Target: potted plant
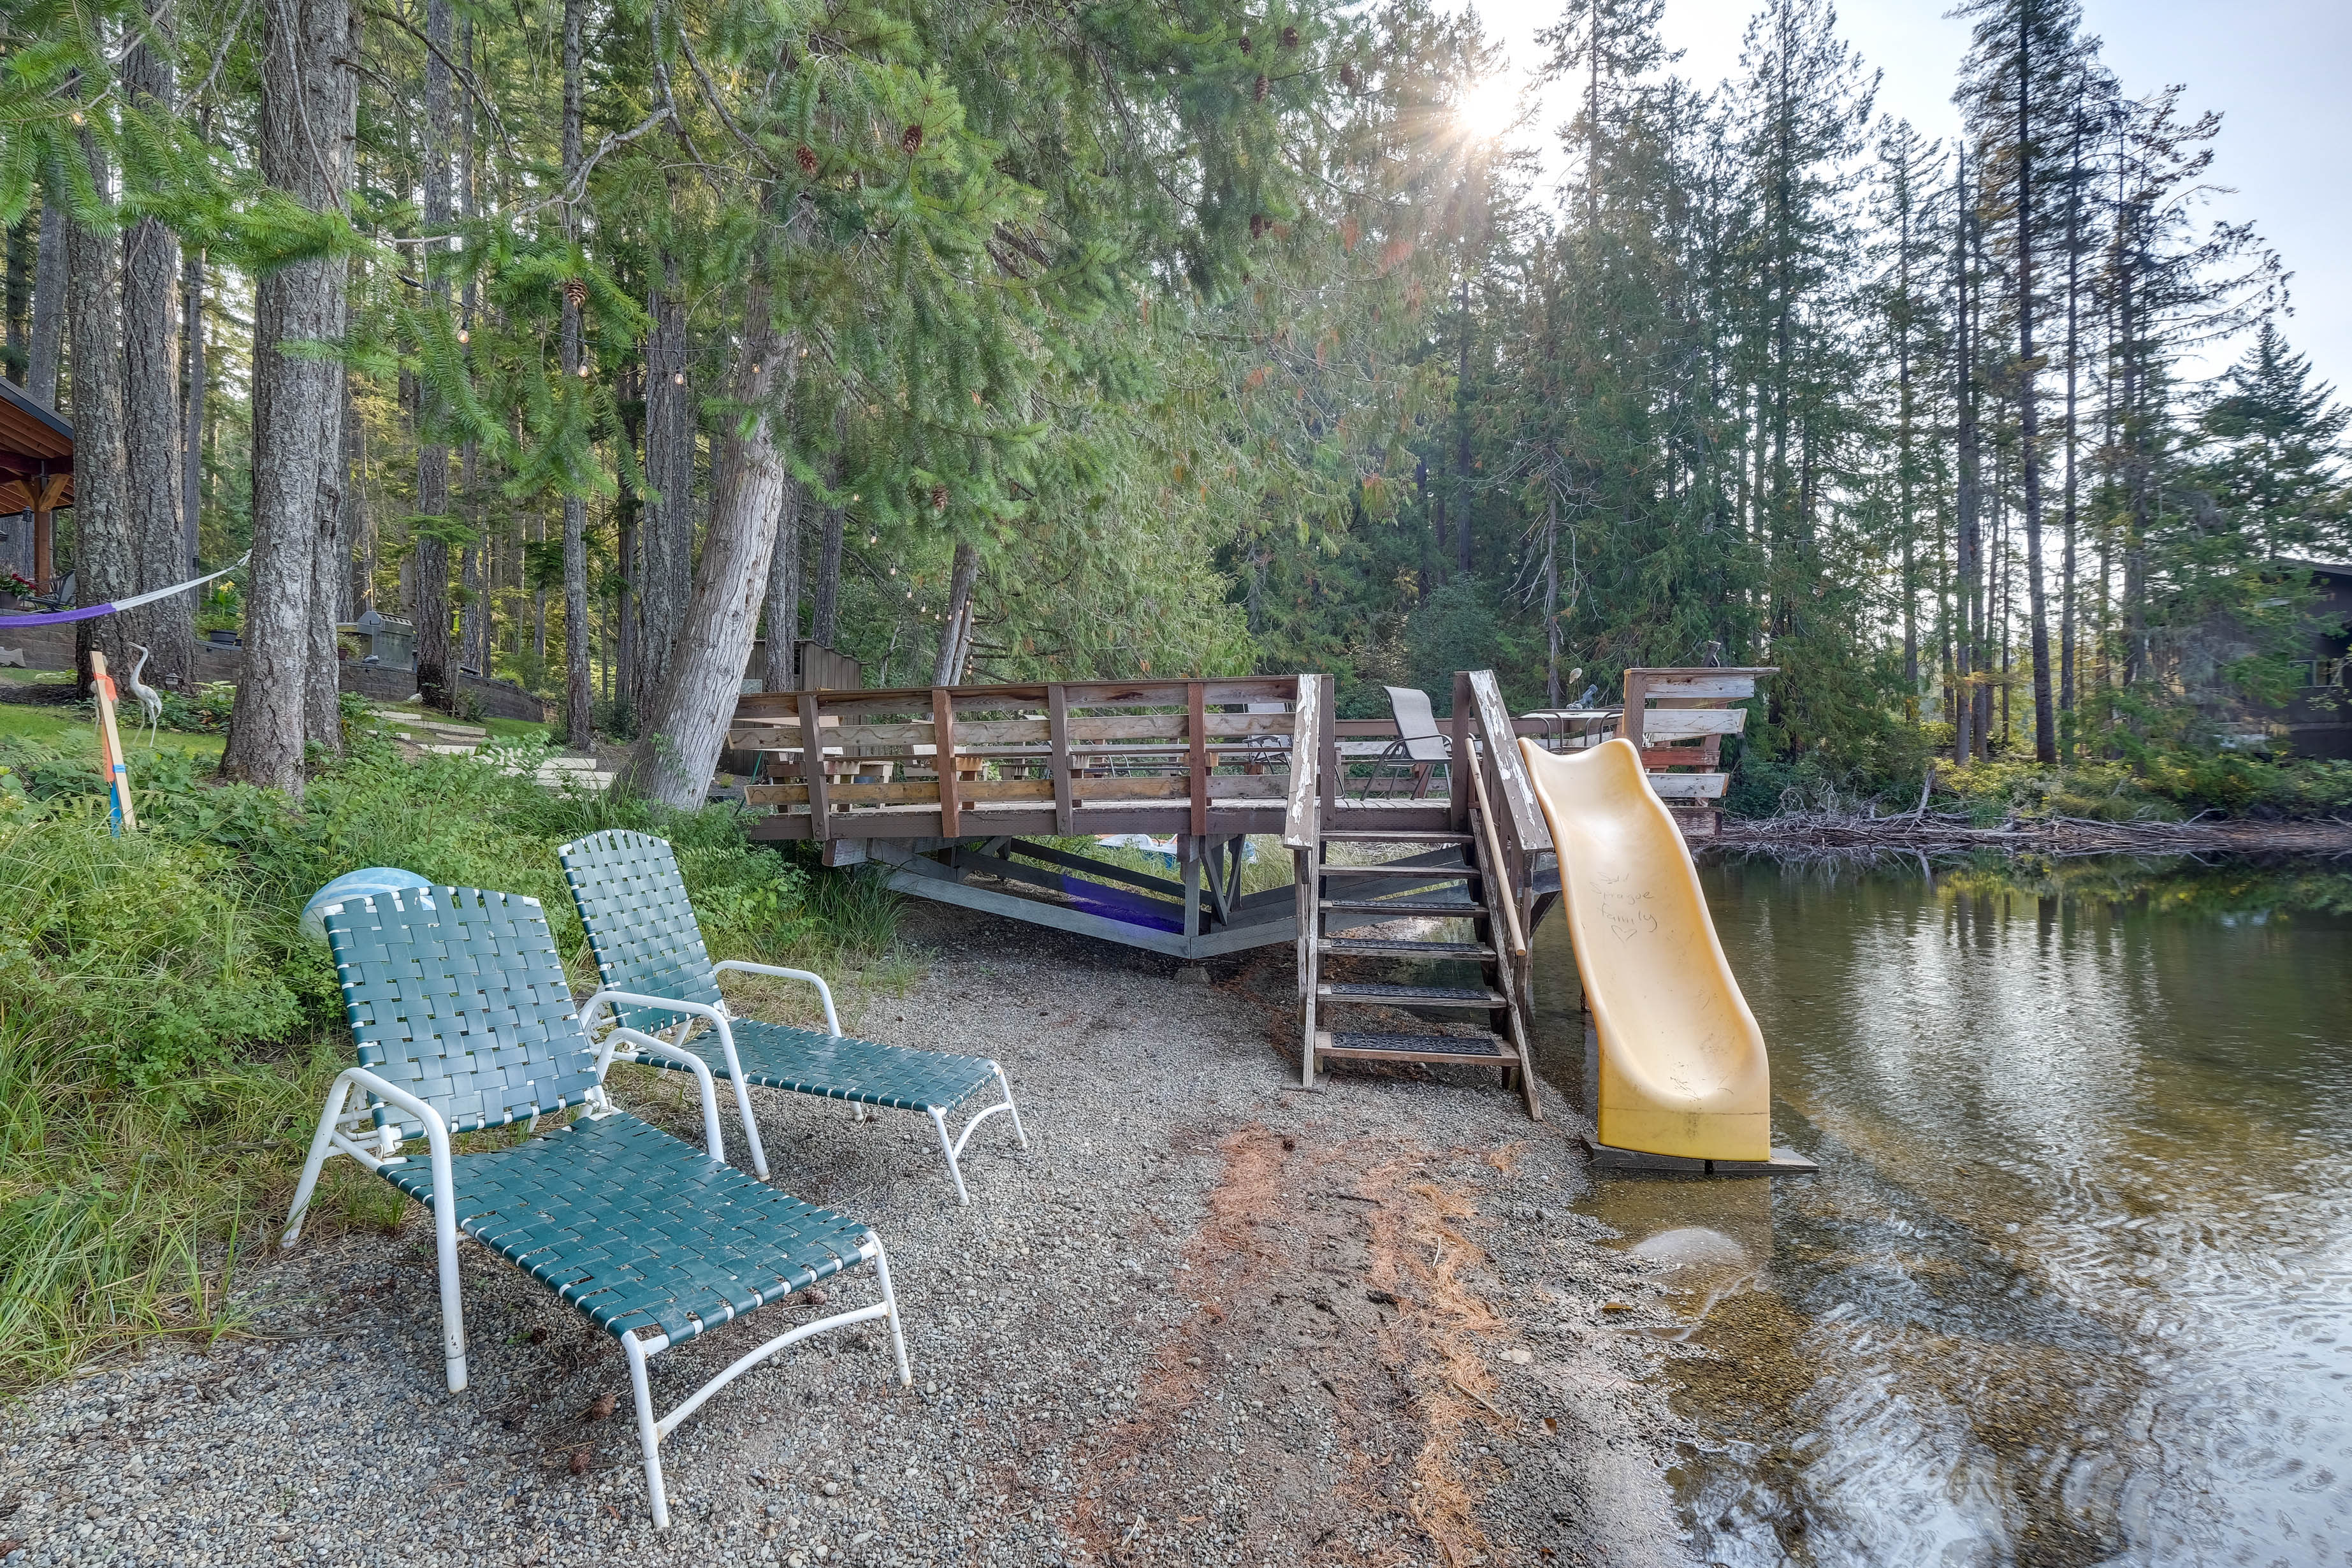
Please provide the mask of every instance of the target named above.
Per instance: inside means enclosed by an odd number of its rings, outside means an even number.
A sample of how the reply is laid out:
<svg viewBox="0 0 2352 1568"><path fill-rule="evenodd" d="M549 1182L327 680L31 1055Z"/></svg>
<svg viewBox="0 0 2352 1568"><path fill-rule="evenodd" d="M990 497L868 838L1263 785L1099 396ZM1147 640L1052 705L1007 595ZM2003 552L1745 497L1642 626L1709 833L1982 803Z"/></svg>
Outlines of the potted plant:
<svg viewBox="0 0 2352 1568"><path fill-rule="evenodd" d="M13 569L0 568L0 613L9 613L25 609L37 592L36 585Z"/></svg>

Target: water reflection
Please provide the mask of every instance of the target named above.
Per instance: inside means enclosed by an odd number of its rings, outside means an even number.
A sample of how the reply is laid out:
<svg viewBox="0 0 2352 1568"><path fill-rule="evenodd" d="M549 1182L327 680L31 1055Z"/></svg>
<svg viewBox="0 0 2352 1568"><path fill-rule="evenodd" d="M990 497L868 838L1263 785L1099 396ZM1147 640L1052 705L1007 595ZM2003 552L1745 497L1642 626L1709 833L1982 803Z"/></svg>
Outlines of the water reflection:
<svg viewBox="0 0 2352 1568"><path fill-rule="evenodd" d="M1820 1177L1774 1183L1604 1178L1591 1205L1635 1247L1669 1262L1694 1357L1675 1363L1676 1405L1698 1436L1679 1477L1696 1558L1727 1564L2345 1563L2352 1561L2352 885L2334 872L2078 864L2052 870L1804 872L1751 861L1706 868L1706 889L1725 945L1773 1049L1776 1137L1822 1159ZM1550 1069L1564 1079L1581 1051L1573 963L1556 919L1538 931L1538 1001Z"/></svg>

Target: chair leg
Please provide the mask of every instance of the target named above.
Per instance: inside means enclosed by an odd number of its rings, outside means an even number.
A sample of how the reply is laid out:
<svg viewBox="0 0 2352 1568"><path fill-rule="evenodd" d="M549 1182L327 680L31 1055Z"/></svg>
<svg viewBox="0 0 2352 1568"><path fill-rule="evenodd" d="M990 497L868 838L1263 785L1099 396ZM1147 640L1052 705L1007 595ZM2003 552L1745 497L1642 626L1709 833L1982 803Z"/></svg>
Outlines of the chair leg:
<svg viewBox="0 0 2352 1568"><path fill-rule="evenodd" d="M970 1199L958 1163L956 1147L949 1132L944 1111L937 1107L929 1109L929 1113L934 1123L961 1204L968 1205Z"/></svg>
<svg viewBox="0 0 2352 1568"><path fill-rule="evenodd" d="M1001 1066L992 1061L990 1065L994 1072L1003 1093L1004 1106L1010 1111L1020 1147L1025 1151L1030 1146L1007 1079Z"/></svg>
<svg viewBox="0 0 2352 1568"><path fill-rule="evenodd" d="M464 1391L467 1382L467 1342L463 1318L457 1230L453 1204L436 1203L430 1205L434 1214L447 1386L452 1394Z"/></svg>
<svg viewBox="0 0 2352 1568"><path fill-rule="evenodd" d="M661 1435L654 1412L647 1371L647 1357L635 1332L622 1335L622 1344L630 1370L638 1431L655 1528L667 1530L670 1521L658 1447Z"/></svg>
<svg viewBox="0 0 2352 1568"><path fill-rule="evenodd" d="M875 1259L879 1285L887 1313L901 1386L911 1384L911 1373L903 1336L902 1328L887 1260L878 1237L875 1237Z"/></svg>
<svg viewBox="0 0 2352 1568"><path fill-rule="evenodd" d="M302 1224L326 1158L331 1152L332 1132L349 1095L347 1090L331 1095L310 1146L299 1183L290 1208L287 1227L281 1238L281 1247L292 1247L299 1238Z"/></svg>

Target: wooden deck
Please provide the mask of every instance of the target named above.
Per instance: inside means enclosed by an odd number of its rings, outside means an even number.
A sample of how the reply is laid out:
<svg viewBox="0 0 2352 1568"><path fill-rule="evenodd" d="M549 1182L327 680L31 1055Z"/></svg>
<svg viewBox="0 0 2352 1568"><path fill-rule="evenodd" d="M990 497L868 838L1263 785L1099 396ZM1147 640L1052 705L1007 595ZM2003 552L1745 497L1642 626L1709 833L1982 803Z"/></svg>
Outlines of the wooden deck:
<svg viewBox="0 0 2352 1568"><path fill-rule="evenodd" d="M1328 676L1097 682L745 695L730 729L729 749L757 763L743 801L769 812L752 825L755 838L819 841L828 865L883 861L898 890L1192 959L1295 938L1297 911L1291 887L1243 891L1247 839L1283 834L1299 788L1316 788L1318 818L1352 831L1398 836L1451 834L1467 808L1466 787L1438 770L1381 762L1396 730L1389 721L1330 721ZM1130 833L1171 841L1175 863L1165 877L1135 870L1070 842ZM1313 686L1321 700L1308 702L1304 742L1320 765L1298 771L1302 690Z"/></svg>

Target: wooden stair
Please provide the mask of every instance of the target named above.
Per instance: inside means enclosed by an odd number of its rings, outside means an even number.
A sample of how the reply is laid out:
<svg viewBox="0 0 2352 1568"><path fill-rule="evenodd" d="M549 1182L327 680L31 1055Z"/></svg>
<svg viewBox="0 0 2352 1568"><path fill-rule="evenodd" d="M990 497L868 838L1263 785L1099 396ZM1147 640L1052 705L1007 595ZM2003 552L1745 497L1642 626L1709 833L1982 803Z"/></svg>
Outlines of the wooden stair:
<svg viewBox="0 0 2352 1568"><path fill-rule="evenodd" d="M1306 1026L1311 1073L1319 1074L1327 1060L1387 1061L1493 1067L1522 1092L1531 1115L1540 1115L1527 1062L1523 1027L1511 998L1512 976L1495 939L1498 879L1488 872L1477 835L1328 830L1320 834L1307 863L1313 879L1312 921L1300 943L1307 973ZM1399 963L1436 959L1476 962L1482 973L1477 985L1322 979L1327 958L1384 959ZM1328 916L1371 913L1408 920L1464 921L1471 934L1383 938L1330 931ZM1338 844L1363 847L1434 847L1423 855L1357 864L1331 864L1329 851ZM1408 1029L1398 1026L1423 1010L1454 1015L1456 1021ZM1318 1018L1318 1012L1353 1015L1360 1009L1376 1014L1352 1028ZM1396 890L1379 897L1382 883Z"/></svg>

